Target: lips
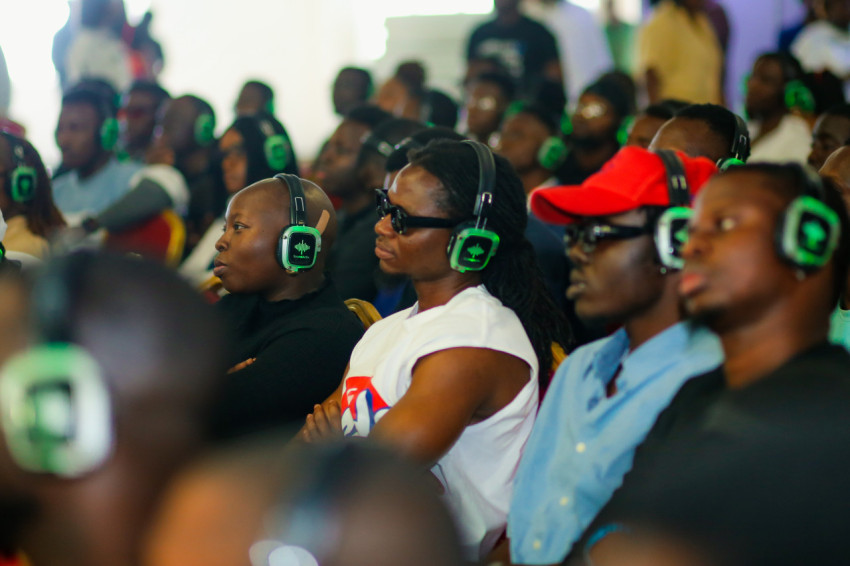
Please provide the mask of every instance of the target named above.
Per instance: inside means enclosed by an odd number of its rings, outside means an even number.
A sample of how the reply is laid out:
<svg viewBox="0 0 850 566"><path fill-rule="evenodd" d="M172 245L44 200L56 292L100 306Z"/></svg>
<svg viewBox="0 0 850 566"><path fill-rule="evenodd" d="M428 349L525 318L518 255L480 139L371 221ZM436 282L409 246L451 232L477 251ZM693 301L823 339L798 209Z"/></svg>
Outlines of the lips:
<svg viewBox="0 0 850 566"><path fill-rule="evenodd" d="M378 243L376 243L375 250L375 254L379 260L386 260L392 258L395 254L389 250L383 247Z"/></svg>
<svg viewBox="0 0 850 566"><path fill-rule="evenodd" d="M220 278L227 269L227 265L219 260L217 258L214 262L213 274Z"/></svg>
<svg viewBox="0 0 850 566"><path fill-rule="evenodd" d="M582 294L585 290L587 285L585 279L574 270L571 272L570 279L570 284L566 291L567 299L574 300Z"/></svg>
<svg viewBox="0 0 850 566"><path fill-rule="evenodd" d="M701 273L690 271L683 271L679 282L678 289L680 295L684 297L690 297L702 290L707 285L707 277Z"/></svg>

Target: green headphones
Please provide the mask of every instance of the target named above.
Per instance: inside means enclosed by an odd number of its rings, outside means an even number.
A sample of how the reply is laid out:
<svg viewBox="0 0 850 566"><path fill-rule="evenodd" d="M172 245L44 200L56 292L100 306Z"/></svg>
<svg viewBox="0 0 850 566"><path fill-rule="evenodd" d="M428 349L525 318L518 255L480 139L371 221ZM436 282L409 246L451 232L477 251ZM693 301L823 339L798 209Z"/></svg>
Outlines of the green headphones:
<svg viewBox="0 0 850 566"><path fill-rule="evenodd" d="M731 167L744 165L750 152L750 139L747 125L741 117L734 113L735 123L735 128L734 137L730 151L730 157L719 159L716 165L722 172Z"/></svg>
<svg viewBox="0 0 850 566"><path fill-rule="evenodd" d="M321 235L318 229L307 225L306 201L301 179L294 175L280 173L274 176L288 187L290 199L290 225L282 230L278 241L277 252L278 264L284 269L293 273L309 270L313 267L321 250Z"/></svg>
<svg viewBox="0 0 850 566"><path fill-rule="evenodd" d="M12 458L24 470L67 477L79 477L98 468L111 455L114 439L110 397L98 362L83 348L73 343L70 328L70 319L74 298L80 285L87 256L76 254L62 259L48 269L33 287L33 303L34 317L43 342L11 358L0 373L0 425Z"/></svg>
<svg viewBox="0 0 850 566"><path fill-rule="evenodd" d="M677 270L682 268L684 262L681 256L682 249L687 240L687 225L692 213L689 207L690 201L690 190L687 180L684 167L678 156L672 150L658 150L654 152L660 157L665 168L670 207L665 210L657 220L654 237L657 253L661 263L664 267Z"/></svg>
<svg viewBox="0 0 850 566"><path fill-rule="evenodd" d="M23 140L5 131L0 131L9 144L13 161L13 169L7 177L7 192L13 201L19 203L24 203L32 200L35 195L37 179L35 168L26 165L25 158L25 152Z"/></svg>
<svg viewBox="0 0 850 566"><path fill-rule="evenodd" d="M837 246L840 234L840 221L837 213L824 202L824 188L820 179L814 171L810 171L797 164L787 164L803 177L806 193L796 198L787 206L778 223L775 238L779 256L799 269L809 272L817 270L828 262Z"/></svg>
<svg viewBox="0 0 850 566"><path fill-rule="evenodd" d="M197 144L202 147L209 146L215 139L214 131L215 129L215 116L207 112L202 112L196 119L194 125L194 138Z"/></svg>
<svg viewBox="0 0 850 566"><path fill-rule="evenodd" d="M260 118L257 125L265 138L263 145L264 156L268 167L274 171L283 171L289 164L291 146L287 136L282 133L277 133L269 120Z"/></svg>
<svg viewBox="0 0 850 566"><path fill-rule="evenodd" d="M483 270L494 255L499 245L499 236L494 232L486 228L488 213L493 201L493 193L496 177L495 161L490 148L479 142L465 139L462 143L472 146L477 158L479 173L478 192L473 212L475 219L458 225L452 233L447 248L447 252L451 268L459 272Z"/></svg>
<svg viewBox="0 0 850 566"><path fill-rule="evenodd" d="M561 137L553 135L546 138L542 143L537 152L536 159L540 166L549 171L555 171L563 164L569 153L569 148ZM523 101L514 101L509 105L504 114L504 121L509 118L526 110L527 106ZM567 132L572 131L572 125L568 116L565 111L561 116L559 125L563 133L566 128Z"/></svg>

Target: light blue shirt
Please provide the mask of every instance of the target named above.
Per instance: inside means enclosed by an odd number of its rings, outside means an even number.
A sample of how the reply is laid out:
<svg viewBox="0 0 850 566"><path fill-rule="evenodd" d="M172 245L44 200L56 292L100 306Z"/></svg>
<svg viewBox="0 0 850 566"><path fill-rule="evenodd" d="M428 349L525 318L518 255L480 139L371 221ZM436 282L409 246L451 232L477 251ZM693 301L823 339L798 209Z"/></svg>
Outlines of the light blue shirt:
<svg viewBox="0 0 850 566"><path fill-rule="evenodd" d="M850 310L844 310L839 307L835 309L831 317L829 335L829 341L837 345L842 346L846 349L850 350Z"/></svg>
<svg viewBox="0 0 850 566"><path fill-rule="evenodd" d="M586 527L620 484L625 473L630 469L635 449L643 440L656 419L685 381L719 366L723 360L721 345L715 335L705 329L683 322L666 329L629 353L629 340L623 329L574 351L558 369L546 394L518 469L508 519L508 533L512 562L526 564L549 564L561 562ZM606 395L606 387L622 363L615 393L610 399Z"/></svg>
<svg viewBox="0 0 850 566"><path fill-rule="evenodd" d="M80 180L77 171L71 171L56 178L53 182L53 195L55 203L71 225L76 225L87 216L93 216L103 211L130 191L130 178L142 168L142 164L130 162L120 162L113 157L103 168L84 180Z"/></svg>

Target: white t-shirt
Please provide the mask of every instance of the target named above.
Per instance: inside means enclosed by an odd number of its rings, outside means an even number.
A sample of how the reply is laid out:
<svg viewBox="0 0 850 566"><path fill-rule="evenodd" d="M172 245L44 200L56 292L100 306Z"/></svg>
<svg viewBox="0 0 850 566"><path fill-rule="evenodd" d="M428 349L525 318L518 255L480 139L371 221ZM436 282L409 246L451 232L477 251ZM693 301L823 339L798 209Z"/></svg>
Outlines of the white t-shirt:
<svg viewBox="0 0 850 566"><path fill-rule="evenodd" d="M802 30L791 46L791 51L806 71L811 72L830 71L842 80L850 76L850 33L846 30L842 30L827 21L817 21L809 24Z"/></svg>
<svg viewBox="0 0 850 566"><path fill-rule="evenodd" d="M807 121L795 114L785 114L778 127L752 145L751 152L748 162L771 162L780 163L790 161L805 164L811 149L811 129ZM760 124L752 121L748 126L752 138L755 139L759 135Z"/></svg>
<svg viewBox="0 0 850 566"><path fill-rule="evenodd" d="M418 312L418 304L373 324L353 350L342 396L342 426L346 436L368 436L372 428L398 401L410 387L413 367L420 358L441 350L463 347L485 348L507 353L525 361L529 367L529 381L510 403L495 414L480 422L467 426L455 443L431 470L444 486L446 502L454 513L465 549L471 559L478 560L490 551L504 530L512 493L512 484L522 451L530 434L538 404L537 360L532 346L519 320L513 311L505 307L481 285L464 290L444 305Z"/></svg>

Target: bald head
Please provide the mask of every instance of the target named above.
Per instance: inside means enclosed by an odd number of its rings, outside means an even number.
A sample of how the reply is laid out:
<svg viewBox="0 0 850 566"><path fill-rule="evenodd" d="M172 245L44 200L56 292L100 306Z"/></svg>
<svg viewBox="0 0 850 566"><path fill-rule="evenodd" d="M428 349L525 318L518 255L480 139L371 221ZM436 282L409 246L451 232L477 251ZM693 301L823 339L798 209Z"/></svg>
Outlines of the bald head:
<svg viewBox="0 0 850 566"><path fill-rule="evenodd" d="M728 157L730 143L704 121L700 120L682 117L674 117L663 124L656 134L649 146L649 150L667 149L680 151L691 157L705 157L716 163L720 159Z"/></svg>

